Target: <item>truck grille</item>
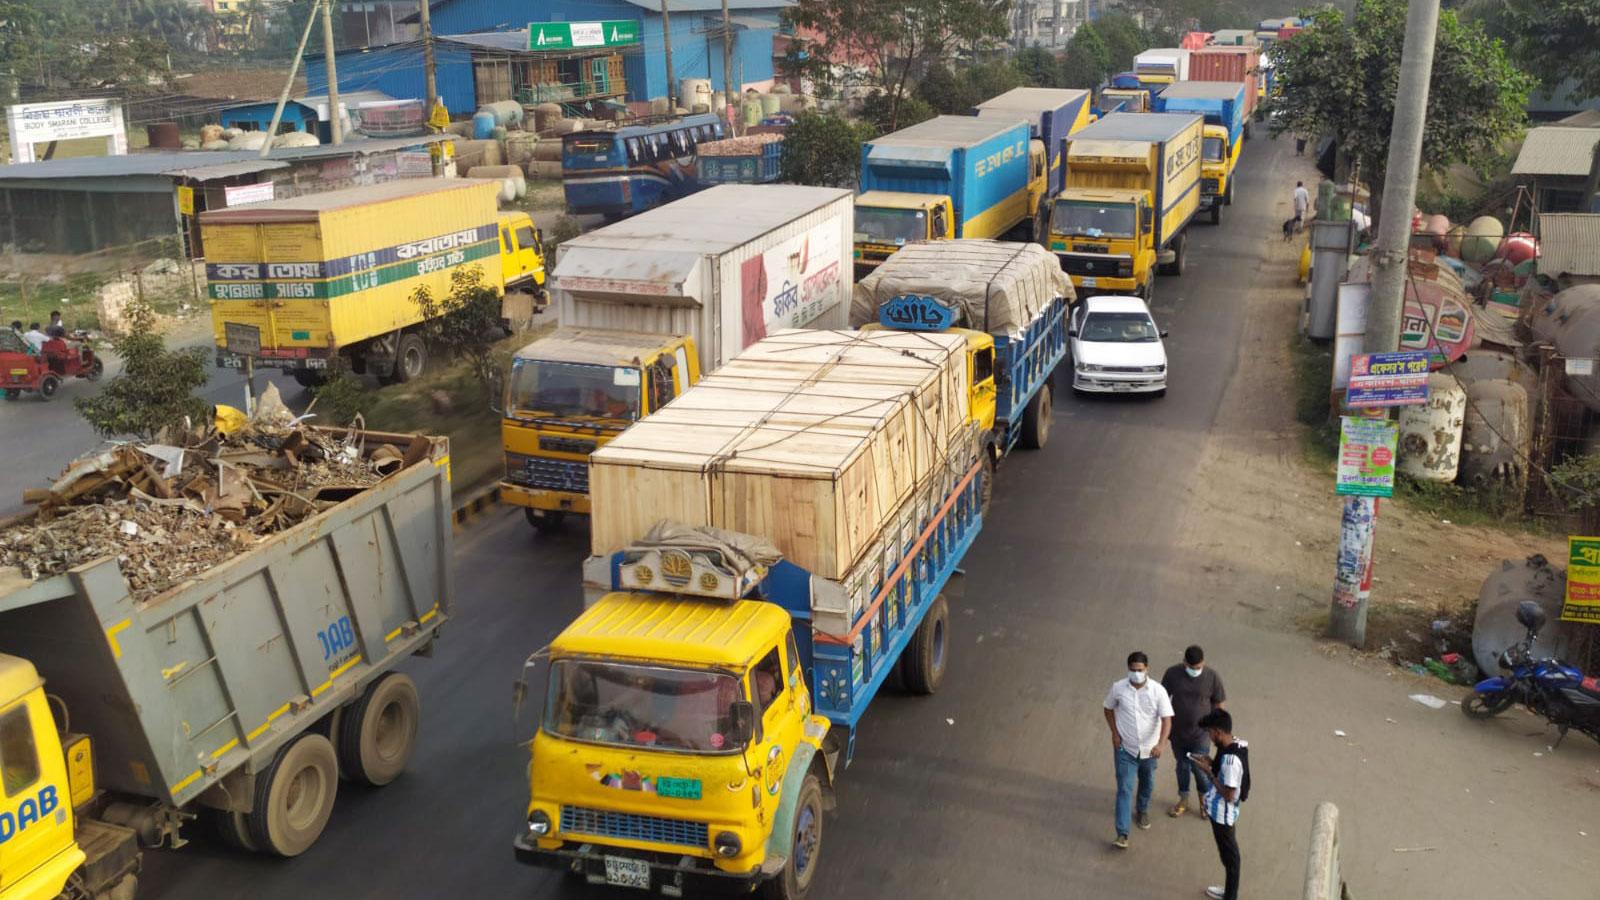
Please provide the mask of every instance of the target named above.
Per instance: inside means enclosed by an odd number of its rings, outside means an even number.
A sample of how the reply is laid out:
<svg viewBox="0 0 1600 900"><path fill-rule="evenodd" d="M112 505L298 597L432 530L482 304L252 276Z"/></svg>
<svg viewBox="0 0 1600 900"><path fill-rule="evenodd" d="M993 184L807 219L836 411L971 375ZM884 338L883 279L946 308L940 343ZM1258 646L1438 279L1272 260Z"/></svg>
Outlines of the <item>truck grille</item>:
<svg viewBox="0 0 1600 900"><path fill-rule="evenodd" d="M558 460L515 454L507 454L507 478L516 483L540 489L565 491L577 493L587 493L588 485L587 461Z"/></svg>
<svg viewBox="0 0 1600 900"><path fill-rule="evenodd" d="M708 844L708 827L705 823L601 810L583 807L564 805L561 809L560 832L567 834L580 834L686 846L704 849Z"/></svg>
<svg viewBox="0 0 1600 900"><path fill-rule="evenodd" d="M1103 277L1117 277L1119 270L1119 264L1124 258L1118 257L1065 254L1060 256L1064 270L1071 275Z"/></svg>
<svg viewBox="0 0 1600 900"><path fill-rule="evenodd" d="M587 454L596 450L597 442L589 439L542 435L539 440L540 448L552 452L563 452L577 454Z"/></svg>
<svg viewBox="0 0 1600 900"><path fill-rule="evenodd" d="M1220 184L1220 180L1216 178L1202 178L1201 183L1202 193L1215 195L1219 192Z"/></svg>

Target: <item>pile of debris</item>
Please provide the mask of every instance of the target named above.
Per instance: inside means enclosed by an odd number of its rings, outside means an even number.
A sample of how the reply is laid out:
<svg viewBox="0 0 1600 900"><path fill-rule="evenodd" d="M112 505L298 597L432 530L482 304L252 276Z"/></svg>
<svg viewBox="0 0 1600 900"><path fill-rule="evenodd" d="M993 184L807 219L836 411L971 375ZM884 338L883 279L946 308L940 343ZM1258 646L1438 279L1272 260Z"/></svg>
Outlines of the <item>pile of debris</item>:
<svg viewBox="0 0 1600 900"><path fill-rule="evenodd" d="M24 500L37 508L0 524L0 568L15 567L26 578L49 577L101 558L116 556L135 599L152 597L365 490L413 462L404 450L389 443L370 447L364 432L311 428L290 415L270 388L252 419L222 407L211 426L160 443L124 444L72 463L50 488L25 491Z"/></svg>

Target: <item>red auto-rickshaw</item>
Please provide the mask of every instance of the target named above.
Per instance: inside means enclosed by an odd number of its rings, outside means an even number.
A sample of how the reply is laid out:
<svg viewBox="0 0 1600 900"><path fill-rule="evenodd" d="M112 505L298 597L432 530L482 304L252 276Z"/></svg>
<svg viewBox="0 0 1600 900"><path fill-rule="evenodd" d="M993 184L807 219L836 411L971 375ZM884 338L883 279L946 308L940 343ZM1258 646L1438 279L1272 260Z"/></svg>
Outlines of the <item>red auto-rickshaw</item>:
<svg viewBox="0 0 1600 900"><path fill-rule="evenodd" d="M44 343L38 355L27 352L27 344L12 331L0 332L0 387L6 400L18 400L24 392L34 392L43 400L49 401L57 392L65 379L75 377L97 382L103 373L103 363L86 340L71 342L56 337Z"/></svg>

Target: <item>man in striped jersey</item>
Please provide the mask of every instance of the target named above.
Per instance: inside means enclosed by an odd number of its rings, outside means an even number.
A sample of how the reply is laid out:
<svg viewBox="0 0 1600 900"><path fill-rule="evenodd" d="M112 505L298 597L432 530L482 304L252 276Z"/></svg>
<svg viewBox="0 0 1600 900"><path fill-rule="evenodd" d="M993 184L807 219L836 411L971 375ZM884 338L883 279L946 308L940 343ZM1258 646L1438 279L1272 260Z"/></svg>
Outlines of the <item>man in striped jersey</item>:
<svg viewBox="0 0 1600 900"><path fill-rule="evenodd" d="M1215 761L1198 754L1190 756L1195 766L1211 778L1211 786L1203 798L1205 812L1212 825L1214 837L1225 872L1225 885L1207 887L1205 894L1213 900L1237 900L1240 876L1240 856L1235 829L1241 803L1248 798L1250 783L1247 743L1236 739L1232 732L1231 713L1218 708L1202 717L1198 723L1218 750Z"/></svg>

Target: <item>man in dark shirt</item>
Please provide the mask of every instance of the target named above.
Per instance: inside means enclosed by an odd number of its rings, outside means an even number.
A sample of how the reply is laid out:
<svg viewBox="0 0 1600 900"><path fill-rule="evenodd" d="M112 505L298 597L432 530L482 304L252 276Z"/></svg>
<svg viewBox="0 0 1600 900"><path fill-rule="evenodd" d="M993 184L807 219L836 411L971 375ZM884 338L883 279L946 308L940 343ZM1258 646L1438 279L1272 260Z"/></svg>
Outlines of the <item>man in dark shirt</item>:
<svg viewBox="0 0 1600 900"><path fill-rule="evenodd" d="M1171 697L1174 715L1170 738L1177 772L1179 800L1168 812L1171 817L1181 817L1189 808L1188 796L1190 776L1193 772L1198 793L1204 794L1209 786L1209 779L1189 761L1189 753L1208 754L1210 745L1206 731L1199 726L1200 719L1214 710L1223 709L1226 697L1221 677L1205 663L1204 652L1199 645L1191 645L1185 650L1183 663L1168 667L1160 682Z"/></svg>
<svg viewBox="0 0 1600 900"><path fill-rule="evenodd" d="M65 339L67 335L67 331L64 325L60 311L51 311L49 323L46 327L45 334L49 337L55 339Z"/></svg>

